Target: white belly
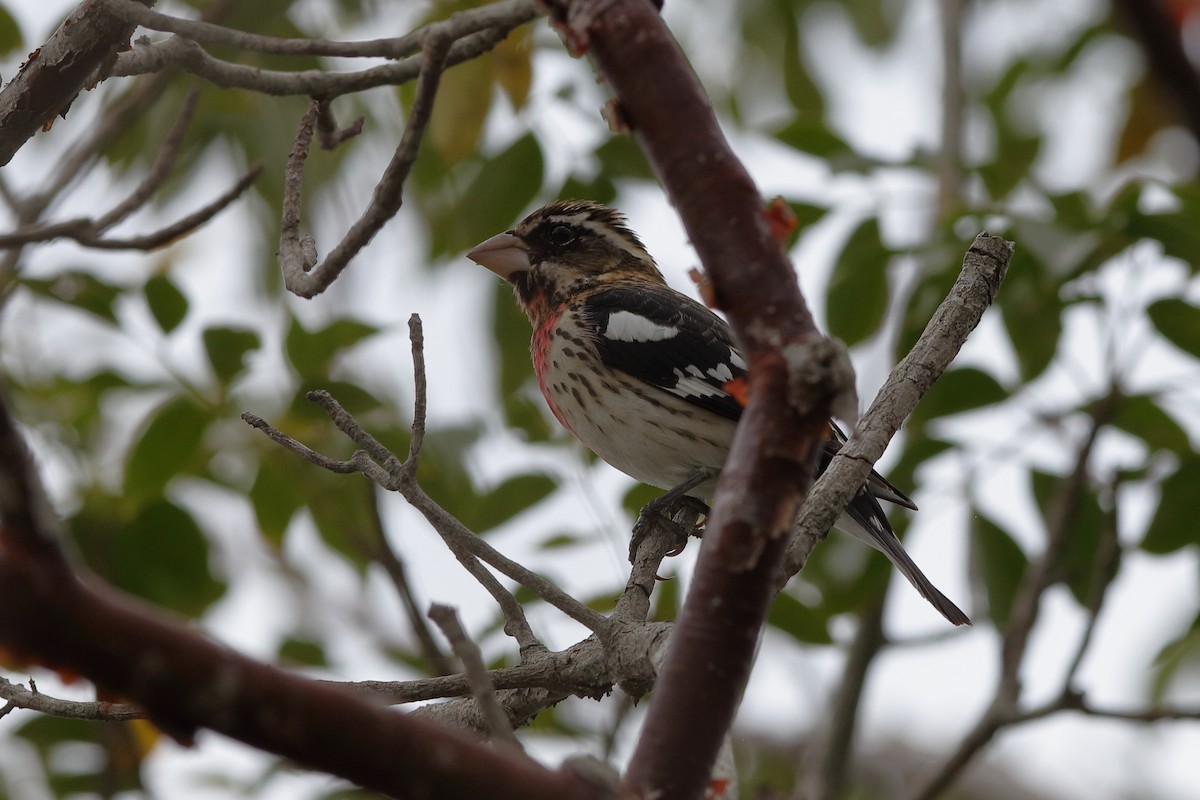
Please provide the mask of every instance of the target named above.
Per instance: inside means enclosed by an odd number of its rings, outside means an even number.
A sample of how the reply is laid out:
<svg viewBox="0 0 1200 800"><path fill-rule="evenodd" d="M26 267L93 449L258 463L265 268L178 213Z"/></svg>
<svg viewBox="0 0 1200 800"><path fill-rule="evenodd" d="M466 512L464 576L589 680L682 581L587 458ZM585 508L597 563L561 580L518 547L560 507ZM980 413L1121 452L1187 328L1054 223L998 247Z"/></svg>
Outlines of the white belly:
<svg viewBox="0 0 1200 800"><path fill-rule="evenodd" d="M608 463L639 481L668 490L684 482L699 468L721 469L729 450L736 426L734 422L690 403L666 391L634 380L624 373L602 370L595 356L575 342L563 344L561 338L552 346L542 379L542 392L563 423L589 448ZM692 494L710 498L716 480L695 489Z"/></svg>

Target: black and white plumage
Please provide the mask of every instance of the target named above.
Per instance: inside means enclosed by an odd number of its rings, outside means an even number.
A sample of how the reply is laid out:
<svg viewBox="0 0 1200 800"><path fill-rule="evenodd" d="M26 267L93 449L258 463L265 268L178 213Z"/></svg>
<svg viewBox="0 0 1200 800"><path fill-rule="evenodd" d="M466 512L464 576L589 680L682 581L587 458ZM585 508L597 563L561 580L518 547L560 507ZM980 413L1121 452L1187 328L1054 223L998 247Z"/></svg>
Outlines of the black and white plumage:
<svg viewBox="0 0 1200 800"><path fill-rule="evenodd" d="M512 230L493 237L473 249L467 256L511 282L533 325L532 357L540 388L557 420L610 465L643 482L665 489L679 486L702 470L719 471L727 456L743 406L747 365L740 354L727 324L704 305L668 287L648 252L617 211L586 201L561 201L534 212ZM915 510L911 501L875 471L849 505L835 526L883 552L925 598L953 624L969 624L969 619L928 580L903 549L880 506L879 498ZM846 438L831 421L821 469L825 469ZM715 477L687 492L695 497L711 498Z"/></svg>

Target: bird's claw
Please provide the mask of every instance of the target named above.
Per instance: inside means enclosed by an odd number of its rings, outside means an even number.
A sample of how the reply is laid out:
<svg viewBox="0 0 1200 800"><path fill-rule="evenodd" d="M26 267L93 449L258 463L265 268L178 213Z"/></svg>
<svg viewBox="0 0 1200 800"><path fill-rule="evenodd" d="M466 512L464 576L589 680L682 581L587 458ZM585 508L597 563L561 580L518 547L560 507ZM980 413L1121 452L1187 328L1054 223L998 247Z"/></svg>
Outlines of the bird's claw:
<svg viewBox="0 0 1200 800"><path fill-rule="evenodd" d="M664 556L673 557L683 552L691 535L699 536L703 529L703 525L696 521L708 513L708 506L700 500L687 496L671 498L665 495L646 504L642 509L633 527L629 550L629 561L633 563L642 544L656 526L670 534L675 543ZM685 525L675 518L685 511L693 521Z"/></svg>

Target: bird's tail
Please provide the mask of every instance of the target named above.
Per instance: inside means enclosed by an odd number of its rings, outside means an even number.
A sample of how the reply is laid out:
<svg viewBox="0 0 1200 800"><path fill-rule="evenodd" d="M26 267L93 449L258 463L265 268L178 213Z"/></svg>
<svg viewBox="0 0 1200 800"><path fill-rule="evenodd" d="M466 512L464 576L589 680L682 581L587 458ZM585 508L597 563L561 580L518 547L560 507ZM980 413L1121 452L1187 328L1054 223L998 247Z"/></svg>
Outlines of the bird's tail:
<svg viewBox="0 0 1200 800"><path fill-rule="evenodd" d="M865 486L849 504L836 525L841 530L852 535L883 553L927 601L954 625L970 625L971 621L965 613L935 587L908 555L888 522L880 505L873 493Z"/></svg>

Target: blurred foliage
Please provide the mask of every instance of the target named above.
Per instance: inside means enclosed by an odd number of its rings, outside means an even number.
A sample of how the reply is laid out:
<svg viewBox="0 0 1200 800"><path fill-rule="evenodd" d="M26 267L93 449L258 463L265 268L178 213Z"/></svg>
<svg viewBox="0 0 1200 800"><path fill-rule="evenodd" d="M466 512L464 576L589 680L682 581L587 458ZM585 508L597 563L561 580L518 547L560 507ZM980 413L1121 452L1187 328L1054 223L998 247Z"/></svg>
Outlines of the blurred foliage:
<svg viewBox="0 0 1200 800"><path fill-rule="evenodd" d="M1100 537L1124 491L1158 498L1141 529L1121 528L1124 560L1194 557L1200 534L1193 518L1200 459L1193 448L1195 386L1200 375L1200 315L1194 274L1200 262L1200 191L1191 175L1144 177L1138 166L1177 119L1143 70L1127 79L1106 168L1085 186L1061 186L1045 178L1050 135L1030 107L1047 114L1045 95L1094 62L1104 44L1126 35L1100 12L1096 20L969 76L963 106L985 145L971 149L957 203L896 237L886 198L847 210L837 195L785 197L799 221L797 242L826 241L832 270L818 299L830 331L850 345L897 361L907 353L956 278L964 250L983 227L1019 243L988 331L993 352L952 368L926 397L891 450L890 478L905 491L923 486L936 465L957 464L967 505L973 619L1003 629L1027 566L1040 555L1046 532L1027 533L972 488L1002 461L1018 464L1045 526L1051 525L1081 430L1097 425L1099 441L1133 446L1137 456L1118 463L1094 460L1065 520L1068 540L1055 577L1081 605L1093 594ZM346 459L354 448L306 394L327 389L379 440L402 456L410 443L410 409L382 394L380 381L347 365L387 329L349 305L315 320L280 295L275 249L284 162L306 101L206 87L165 195L176 199L201 182L217 151L239 166L260 159L271 165L238 211L257 232L244 255L262 312L198 324L196 309L224 301L198 295L166 254L139 260L141 279L122 281L94 264L85 250L68 264L41 269L38 249L25 250L14 297L75 316L75 323L157 362L156 378L114 362L10 368L7 386L20 417L44 444L68 488L69 532L87 566L125 591L199 621L231 594L225 539L256 536L294 584L287 549L300 521L310 522L328 551L367 585L380 523L363 479L320 471L261 438L237 419L248 408L320 453ZM652 184L653 173L632 137L606 136L562 166L563 141L532 118L551 103L578 111L574 88L541 68L565 69L538 51L561 52L556 41L527 26L490 54L446 73L427 139L405 189L405 206L420 221L428 280L442 280L446 262L554 196L585 196L607 202ZM805 163L818 163L831 185L868 186L898 173L921 180L933 204L937 156L920 150L889 160L855 148L855 131L841 129L830 74L807 53L814 25L842 23L862 50L881 55L897 47L909 4L892 0L752 0L731 10L732 73L718 79L692 54L726 126ZM577 448L545 412L528 364L529 329L506 287L498 285L482 307L465 312L484 321L495 369L475 387L493 400L499 419L432 424L419 476L429 494L480 535L556 497L563 476L520 466L484 482L471 461L501 421L523 446L580 460ZM862 613L886 591L890 569L882 558L836 536L816 551L802 575L772 609L769 624L806 647L831 645L836 616ZM139 789L138 763L154 736L89 723L28 716L14 732L37 752L51 795ZM357 148L394 147L397 113L412 101L412 87L403 86L381 97L345 97L333 103L340 119L366 114L368 135L308 160L305 175L305 218L334 202L363 207L371 187L345 179ZM143 174L192 81L180 75L103 151L106 167L131 180ZM1188 626L1163 643L1144 687L1151 702L1164 701L1200 673L1200 609L1188 608ZM278 36L323 35L302 25L291 0L225 5L223 24ZM318 669L335 661L324 632L299 624L274 650L281 663ZM193 489L201 484L251 511L256 530L221 530ZM570 520L549 528L538 544L546 554L568 553L595 538ZM272 69L328 68L317 58L284 59L212 48L217 55ZM1176 379L1148 385L1134 379L1143 353L1173 356ZM1029 421L981 445L961 433L974 420L985 433L999 410ZM384 12L374 4L343 0L327 10L343 26L359 25ZM37 45L23 40L9 3L0 3L0 54ZM536 720L536 732L577 735L589 725L555 709ZM655 592L653 617L673 620L681 602L679 581L665 580ZM379 652L408 669L428 668L415 643L391 641ZM104 102L115 107L138 90L139 82L108 82ZM633 485L622 504L628 518L658 492ZM423 19L441 19L475 1L433 2ZM1098 356L1067 349L1068 329L1095 340ZM621 587L596 590L588 602L606 610ZM1153 291L1114 291L1121 280L1146 286ZM1036 443L1052 448L1058 458L1031 456ZM55 136L70 136L73 117L54 126ZM909 528L904 512L893 515L898 533ZM363 796L338 787L326 797ZM248 796L263 787L235 786ZM499 619L485 633L499 637Z"/></svg>

